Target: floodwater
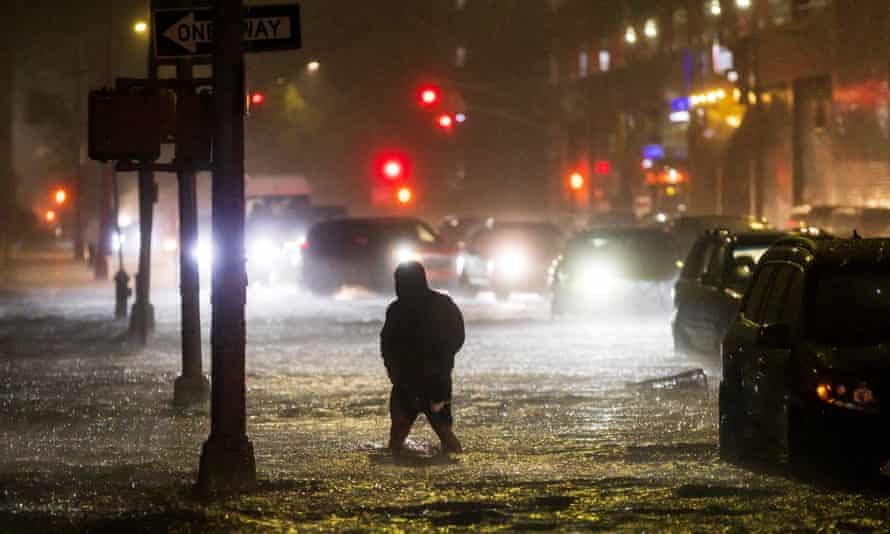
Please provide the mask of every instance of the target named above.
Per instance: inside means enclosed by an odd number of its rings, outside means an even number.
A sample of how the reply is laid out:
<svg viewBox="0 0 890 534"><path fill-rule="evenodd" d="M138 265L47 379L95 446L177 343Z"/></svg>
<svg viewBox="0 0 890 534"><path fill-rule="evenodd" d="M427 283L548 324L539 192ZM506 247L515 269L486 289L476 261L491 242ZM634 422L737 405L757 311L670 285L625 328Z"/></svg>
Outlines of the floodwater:
<svg viewBox="0 0 890 534"><path fill-rule="evenodd" d="M125 341L126 324L107 320L114 306L110 289L94 285L80 288L2 290L0 303L0 531L187 531L215 529L253 531L437 530L441 528L507 531L889 530L890 501L882 491L822 481L797 481L778 469L736 467L720 461L717 454L717 373L704 362L708 379L671 388L632 387L628 383L688 371L704 364L673 353L668 313L620 314L550 321L545 299L523 295L501 304L488 295L458 301L467 319L468 341L457 359L455 377L455 428L467 452L448 458L437 455L435 437L424 420L417 423L406 455L394 456L382 449L388 432L388 385L378 352L377 337L388 299L351 289L330 300L311 297L295 289L251 288L249 299L247 373L249 434L255 448L259 482L255 491L237 498L206 502L192 495L200 449L209 432L208 406L182 411L171 407L173 382L180 368L177 293L166 288L155 295L159 329L147 350L137 350ZM205 372L209 368L207 307L205 301Z"/></svg>

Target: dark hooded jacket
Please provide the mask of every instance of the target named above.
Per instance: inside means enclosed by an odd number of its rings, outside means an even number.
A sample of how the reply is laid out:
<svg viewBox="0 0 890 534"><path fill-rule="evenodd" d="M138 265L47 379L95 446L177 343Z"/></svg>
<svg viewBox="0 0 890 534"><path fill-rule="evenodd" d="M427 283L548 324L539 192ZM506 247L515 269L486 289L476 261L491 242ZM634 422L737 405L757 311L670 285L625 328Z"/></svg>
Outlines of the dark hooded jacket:
<svg viewBox="0 0 890 534"><path fill-rule="evenodd" d="M462 313L448 296L429 289L424 268L417 261L400 265L395 272L395 283L397 298L388 308L385 323L381 332L381 353L393 384L419 391L434 387L449 378L454 365L454 358L466 339Z"/></svg>

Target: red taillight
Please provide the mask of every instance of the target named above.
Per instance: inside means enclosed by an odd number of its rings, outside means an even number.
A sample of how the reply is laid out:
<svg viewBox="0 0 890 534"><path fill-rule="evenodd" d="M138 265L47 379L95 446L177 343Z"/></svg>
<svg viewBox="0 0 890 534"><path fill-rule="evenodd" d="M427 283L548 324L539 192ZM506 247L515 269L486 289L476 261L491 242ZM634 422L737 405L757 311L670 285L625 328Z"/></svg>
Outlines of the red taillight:
<svg viewBox="0 0 890 534"><path fill-rule="evenodd" d="M300 243L300 249L303 250L308 250L309 246L309 244L308 240L305 240Z"/></svg>

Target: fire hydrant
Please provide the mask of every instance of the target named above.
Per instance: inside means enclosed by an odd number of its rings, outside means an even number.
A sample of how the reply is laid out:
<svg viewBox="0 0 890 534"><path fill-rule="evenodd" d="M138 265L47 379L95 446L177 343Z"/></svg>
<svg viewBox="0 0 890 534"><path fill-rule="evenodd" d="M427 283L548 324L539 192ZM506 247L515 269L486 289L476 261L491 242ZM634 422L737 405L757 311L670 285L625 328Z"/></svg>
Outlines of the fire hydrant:
<svg viewBox="0 0 890 534"><path fill-rule="evenodd" d="M122 269L117 272L114 278L115 282L115 298L116 302L115 313L115 317L119 319L127 317L128 311L128 299L132 294L132 290L129 286L129 282L130 278L126 272Z"/></svg>

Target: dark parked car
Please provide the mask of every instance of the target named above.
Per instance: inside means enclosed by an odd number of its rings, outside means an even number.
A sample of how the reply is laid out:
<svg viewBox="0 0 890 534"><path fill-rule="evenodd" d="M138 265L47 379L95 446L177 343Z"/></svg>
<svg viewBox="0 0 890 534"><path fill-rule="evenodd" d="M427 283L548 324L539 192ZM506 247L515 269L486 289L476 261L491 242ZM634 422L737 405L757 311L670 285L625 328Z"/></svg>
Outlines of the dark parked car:
<svg viewBox="0 0 890 534"><path fill-rule="evenodd" d="M827 240L819 242L803 238L787 238L776 243L763 255L736 317L723 343L723 370L720 388L720 454L729 459L743 459L755 453L776 452L794 467L805 466L813 460L842 459L855 467L877 470L890 458L887 424L890 408L890 239Z"/></svg>
<svg viewBox="0 0 890 534"><path fill-rule="evenodd" d="M709 231L698 239L684 262L683 267L674 289L674 314L672 329L675 348L682 351L718 357L721 343L738 310L738 306L747 287L759 259L772 243L782 238L801 234L795 233L770 231L737 233L722 229ZM824 236L815 228L812 233L814 238Z"/></svg>
<svg viewBox="0 0 890 534"><path fill-rule="evenodd" d="M765 219L749 216L725 215L701 215L699 216L682 216L668 222L668 228L673 233L677 251L676 260L682 260L686 257L695 241L708 230L721 229L726 229L733 232L763 231L773 229Z"/></svg>
<svg viewBox="0 0 890 534"><path fill-rule="evenodd" d="M547 288L548 272L552 262L559 253L563 242L563 235L556 225L539 222L505 222L491 221L472 234L458 260L458 268L461 286L467 290L492 289L498 298L505 299L512 293L521 291L544 293Z"/></svg>
<svg viewBox="0 0 890 534"><path fill-rule="evenodd" d="M677 274L674 256L675 250L670 233L658 228L613 228L585 232L570 240L562 255L554 262L550 278L551 298L551 310L554 316L577 311L604 311L627 305L634 309L644 307L664 309L669 301L670 288Z"/></svg>
<svg viewBox="0 0 890 534"><path fill-rule="evenodd" d="M456 280L455 262L456 254L453 248L443 243L436 233L421 220L407 217L386 217L382 218L346 218L318 223L311 228L303 245L303 261L302 282L310 291L321 294L331 294L344 285L360 285L374 290L387 291L393 287L393 271L401 262L416 260L424 264L430 283L438 287L446 287Z"/></svg>

